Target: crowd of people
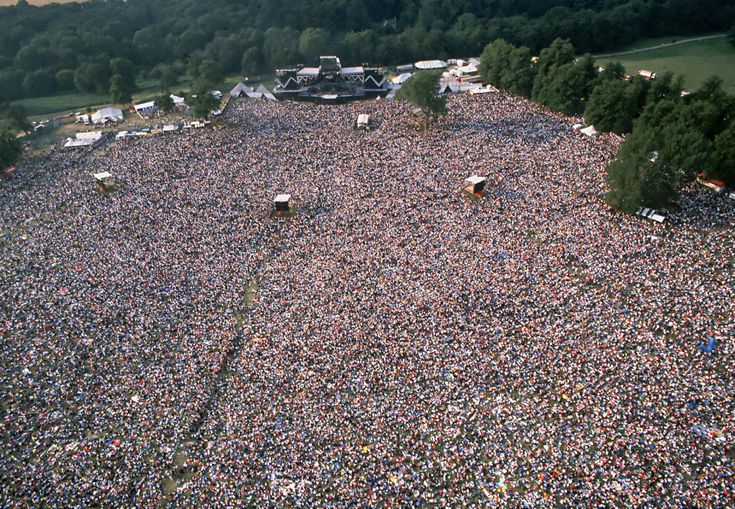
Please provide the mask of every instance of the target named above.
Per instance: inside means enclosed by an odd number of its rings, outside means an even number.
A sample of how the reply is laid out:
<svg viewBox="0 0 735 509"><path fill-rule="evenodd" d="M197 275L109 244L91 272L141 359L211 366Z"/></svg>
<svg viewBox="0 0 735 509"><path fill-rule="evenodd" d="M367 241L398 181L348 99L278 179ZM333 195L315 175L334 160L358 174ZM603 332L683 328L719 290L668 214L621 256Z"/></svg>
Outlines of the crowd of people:
<svg viewBox="0 0 735 509"><path fill-rule="evenodd" d="M609 134L591 140L571 129L575 119L557 116L526 100L501 94L451 96L447 115L424 133L413 124L408 104L381 100L326 107L300 103L232 101L219 127L156 138L112 142L82 153L52 152L0 186L0 358L1 408L0 507L726 507L735 505L735 385L732 366L735 329L735 202L704 188L689 187L663 225L613 211L604 202L606 164L614 158L622 140ZM108 195L97 192L91 173L112 172L119 189ZM486 192L479 198L463 191L463 180L474 174L488 176ZM282 218L272 212L274 196L291 193L296 214ZM371 115L371 131L352 128L358 112ZM699 346L712 338L716 347L704 352Z"/></svg>

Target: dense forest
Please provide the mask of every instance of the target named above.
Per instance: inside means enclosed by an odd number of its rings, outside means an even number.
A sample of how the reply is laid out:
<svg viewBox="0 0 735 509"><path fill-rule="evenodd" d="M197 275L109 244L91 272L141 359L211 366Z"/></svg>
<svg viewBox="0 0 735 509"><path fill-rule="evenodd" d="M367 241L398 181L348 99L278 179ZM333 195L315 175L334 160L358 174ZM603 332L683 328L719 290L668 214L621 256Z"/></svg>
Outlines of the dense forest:
<svg viewBox="0 0 735 509"><path fill-rule="evenodd" d="M388 65L413 61L422 58L479 55L486 43L501 38L512 44L529 48L535 55L559 36L570 40L579 52L610 50L643 37L698 33L729 29L735 21L735 6L731 0L264 0L114 0L33 7L21 0L17 6L0 8L0 102L70 91L109 93L112 84L121 92L143 79L159 79L164 87L174 85L183 74L196 77L202 65L215 63L221 73L241 72L251 75L271 71L274 67L312 61L323 51L341 55L345 63L369 62Z"/></svg>

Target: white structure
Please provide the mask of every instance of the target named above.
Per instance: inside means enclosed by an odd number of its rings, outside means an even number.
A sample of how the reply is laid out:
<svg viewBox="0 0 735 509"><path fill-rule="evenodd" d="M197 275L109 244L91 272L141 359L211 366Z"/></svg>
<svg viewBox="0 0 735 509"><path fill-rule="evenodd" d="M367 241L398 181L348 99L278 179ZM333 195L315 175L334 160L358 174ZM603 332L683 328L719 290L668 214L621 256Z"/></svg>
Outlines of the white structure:
<svg viewBox="0 0 735 509"><path fill-rule="evenodd" d="M247 95L255 90L241 82L239 82L230 92L230 96L233 98L237 98L243 95Z"/></svg>
<svg viewBox="0 0 735 509"><path fill-rule="evenodd" d="M648 80L652 80L656 79L656 73L652 71L642 69L638 71L639 76L640 76Z"/></svg>
<svg viewBox="0 0 735 509"><path fill-rule="evenodd" d="M359 114L356 121L356 127L359 129L369 130L369 115L365 114Z"/></svg>
<svg viewBox="0 0 735 509"><path fill-rule="evenodd" d="M663 223L665 220L665 216L657 212L655 209L645 208L641 207L636 213L638 216L653 220L658 223Z"/></svg>
<svg viewBox="0 0 735 509"><path fill-rule="evenodd" d="M572 129L576 131L579 130L584 127L584 125L579 123L575 123L574 125L573 123Z"/></svg>
<svg viewBox="0 0 735 509"><path fill-rule="evenodd" d="M101 172L99 173L94 173L93 176L97 181L104 181L104 180L112 178L112 175L108 172Z"/></svg>
<svg viewBox="0 0 735 509"><path fill-rule="evenodd" d="M486 183L486 178L480 176L474 175L464 180L464 182L466 185L465 190L471 194L475 194L482 193L485 187Z"/></svg>
<svg viewBox="0 0 735 509"><path fill-rule="evenodd" d="M122 121L125 118L121 109L111 107L107 107L99 110L92 115L92 122L95 124L103 124L111 121L116 122Z"/></svg>
<svg viewBox="0 0 735 509"><path fill-rule="evenodd" d="M155 104L155 101L150 101L134 105L136 111L142 118L146 120L150 118L150 116L154 114L158 109Z"/></svg>
<svg viewBox="0 0 735 509"><path fill-rule="evenodd" d="M735 191L733 192L731 192L728 196L730 199L735 200Z"/></svg>
<svg viewBox="0 0 735 509"><path fill-rule="evenodd" d="M447 62L440 60L429 60L425 61L419 61L414 64L416 68L422 70L426 70L443 69L447 67Z"/></svg>
<svg viewBox="0 0 735 509"><path fill-rule="evenodd" d="M275 197L274 202L275 210L281 212L288 212L290 209L290 204L291 194L280 194Z"/></svg>
<svg viewBox="0 0 735 509"><path fill-rule="evenodd" d="M470 89L469 93L473 95L480 94L496 93L498 89L496 89L490 85L487 85L482 87Z"/></svg>
<svg viewBox="0 0 735 509"><path fill-rule="evenodd" d="M592 124L589 126L579 130L579 131L589 137L594 137L598 135L598 133Z"/></svg>
<svg viewBox="0 0 735 509"><path fill-rule="evenodd" d="M76 133L75 138L68 138L64 144L64 148L79 148L95 146L102 138L103 134L101 131L95 131L91 132Z"/></svg>
<svg viewBox="0 0 735 509"><path fill-rule="evenodd" d="M390 80L393 85L399 85L399 86L403 84L411 78L412 74L412 73L408 72L404 72L399 75L394 77Z"/></svg>
<svg viewBox="0 0 735 509"><path fill-rule="evenodd" d="M267 100L273 101L277 101L275 97L265 86L261 84L255 91L256 93L261 94L261 97Z"/></svg>
<svg viewBox="0 0 735 509"><path fill-rule="evenodd" d="M170 97L173 102L175 108L180 110L188 108L183 97L180 97L173 94L171 94Z"/></svg>
<svg viewBox="0 0 735 509"><path fill-rule="evenodd" d="M75 116L75 123L82 123L86 125L90 125L90 119L89 115L85 114L77 113Z"/></svg>

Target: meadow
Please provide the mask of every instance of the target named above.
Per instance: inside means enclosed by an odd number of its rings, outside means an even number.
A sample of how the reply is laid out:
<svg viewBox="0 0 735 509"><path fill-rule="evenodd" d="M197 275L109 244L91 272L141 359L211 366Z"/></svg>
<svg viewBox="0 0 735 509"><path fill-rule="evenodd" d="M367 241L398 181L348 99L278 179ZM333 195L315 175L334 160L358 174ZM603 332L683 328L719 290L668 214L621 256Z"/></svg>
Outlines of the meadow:
<svg viewBox="0 0 735 509"><path fill-rule="evenodd" d="M713 75L719 75L723 80L725 90L735 95L735 47L729 44L725 37L698 41L694 41L667 47L655 48L637 53L615 56L609 56L598 58L598 63L604 66L606 62L615 61L621 62L629 73L634 74L640 69L646 69L661 74L667 71L684 76L685 86L688 90L693 90L699 87L704 80ZM677 39L669 38L657 40L656 44L667 43ZM637 48L645 48L646 41L642 41L637 44Z"/></svg>

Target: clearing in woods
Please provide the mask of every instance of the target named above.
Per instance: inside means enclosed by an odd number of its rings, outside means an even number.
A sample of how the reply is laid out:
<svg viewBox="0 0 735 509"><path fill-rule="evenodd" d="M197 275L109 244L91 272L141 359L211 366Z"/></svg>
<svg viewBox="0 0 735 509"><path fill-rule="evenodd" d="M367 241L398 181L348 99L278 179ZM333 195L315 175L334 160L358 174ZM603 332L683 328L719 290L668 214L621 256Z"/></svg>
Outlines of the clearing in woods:
<svg viewBox="0 0 735 509"><path fill-rule="evenodd" d="M723 80L724 89L731 94L735 94L735 47L729 44L725 37L693 41L629 54L598 57L597 62L602 66L611 61L619 61L624 65L628 73L634 74L641 69L651 70L659 74L669 71L684 76L685 85L688 90L694 90L700 86L704 80L713 75L719 75ZM671 38L667 40L661 40L662 43L670 42Z"/></svg>

